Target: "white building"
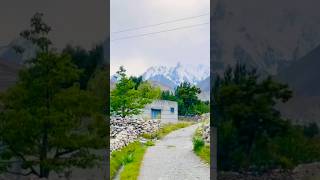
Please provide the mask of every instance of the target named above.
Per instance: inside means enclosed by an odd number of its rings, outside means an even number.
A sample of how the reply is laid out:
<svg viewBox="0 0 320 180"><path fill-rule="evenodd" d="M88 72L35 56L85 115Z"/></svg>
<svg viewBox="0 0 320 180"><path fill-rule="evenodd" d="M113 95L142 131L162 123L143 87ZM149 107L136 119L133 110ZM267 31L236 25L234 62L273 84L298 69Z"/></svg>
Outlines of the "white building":
<svg viewBox="0 0 320 180"><path fill-rule="evenodd" d="M178 122L178 106L177 102L173 101L165 100L157 100L155 101L154 101L150 104L146 105L142 112L141 116L146 119L161 119L161 123L174 123Z"/></svg>

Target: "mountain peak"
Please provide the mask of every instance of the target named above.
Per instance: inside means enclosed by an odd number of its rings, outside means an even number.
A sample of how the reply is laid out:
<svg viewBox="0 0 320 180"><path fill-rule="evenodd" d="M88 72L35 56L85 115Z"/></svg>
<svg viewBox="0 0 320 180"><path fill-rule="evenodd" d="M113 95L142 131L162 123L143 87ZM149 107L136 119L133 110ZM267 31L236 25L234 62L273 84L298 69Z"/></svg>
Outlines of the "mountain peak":
<svg viewBox="0 0 320 180"><path fill-rule="evenodd" d="M193 84L196 84L205 79L209 77L210 71L209 67L204 65L200 65L196 66L192 65L185 65L180 62L178 62L175 67L159 66L155 66L148 68L146 72L142 75L145 80L166 81L161 83L169 84L168 83L175 87L179 85L181 83L185 81L189 82Z"/></svg>
<svg viewBox="0 0 320 180"><path fill-rule="evenodd" d="M182 67L182 65L179 61L176 66L176 68Z"/></svg>

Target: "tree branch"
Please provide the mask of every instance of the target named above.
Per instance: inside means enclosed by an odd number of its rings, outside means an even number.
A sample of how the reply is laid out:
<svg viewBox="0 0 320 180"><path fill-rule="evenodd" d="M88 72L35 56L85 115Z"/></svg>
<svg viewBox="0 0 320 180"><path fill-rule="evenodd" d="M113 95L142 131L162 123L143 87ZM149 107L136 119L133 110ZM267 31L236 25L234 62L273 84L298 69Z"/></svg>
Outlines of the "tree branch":
<svg viewBox="0 0 320 180"><path fill-rule="evenodd" d="M22 161L27 162L29 161L23 156L23 155L18 152L6 141L5 142L8 146L8 147L15 155L16 153L16 157L17 155ZM38 176L40 176L39 172L38 174L37 172L32 166L32 165L27 166L29 167L31 171L30 172Z"/></svg>
<svg viewBox="0 0 320 180"><path fill-rule="evenodd" d="M30 172L26 173L15 172L7 170L4 171L10 174L18 175L27 176L31 174L33 174L33 172L31 169Z"/></svg>
<svg viewBox="0 0 320 180"><path fill-rule="evenodd" d="M56 152L55 156L53 157L56 158L57 158L63 155L71 153L76 151L78 150L67 150L60 152Z"/></svg>

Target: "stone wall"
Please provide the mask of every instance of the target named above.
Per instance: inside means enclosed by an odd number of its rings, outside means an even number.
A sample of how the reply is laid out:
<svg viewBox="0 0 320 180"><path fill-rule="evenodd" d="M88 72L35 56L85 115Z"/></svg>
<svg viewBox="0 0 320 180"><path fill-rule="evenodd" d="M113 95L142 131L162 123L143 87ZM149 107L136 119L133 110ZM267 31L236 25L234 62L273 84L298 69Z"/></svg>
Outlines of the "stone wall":
<svg viewBox="0 0 320 180"><path fill-rule="evenodd" d="M149 120L145 120L141 118L129 118L111 117L110 124L110 151L118 150L132 142L136 141L140 135L144 134L145 133L149 133L147 134L153 133L159 129L160 127L160 120L151 119Z"/></svg>
<svg viewBox="0 0 320 180"><path fill-rule="evenodd" d="M201 122L201 131L202 137L206 144L210 144L210 113L206 113L201 115L199 120L197 121L200 122Z"/></svg>
<svg viewBox="0 0 320 180"><path fill-rule="evenodd" d="M202 130L202 137L205 142L205 143L210 144L210 123L207 123L203 125Z"/></svg>

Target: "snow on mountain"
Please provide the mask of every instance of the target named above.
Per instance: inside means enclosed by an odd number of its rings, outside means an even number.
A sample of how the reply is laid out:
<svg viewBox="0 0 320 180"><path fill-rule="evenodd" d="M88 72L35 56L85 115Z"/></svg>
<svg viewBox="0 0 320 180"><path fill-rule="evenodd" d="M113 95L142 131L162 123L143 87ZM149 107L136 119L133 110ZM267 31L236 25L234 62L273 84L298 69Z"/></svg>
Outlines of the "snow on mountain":
<svg viewBox="0 0 320 180"><path fill-rule="evenodd" d="M173 67L159 66L150 67L150 68L146 70L146 72L142 75L144 80L150 80L159 81L165 84L167 84L174 87L185 81L189 82L193 84L196 84L202 81L208 77L209 77L210 71L209 67L208 67L204 65L196 65L198 66L190 65L182 65L181 63L177 63L177 65Z"/></svg>

